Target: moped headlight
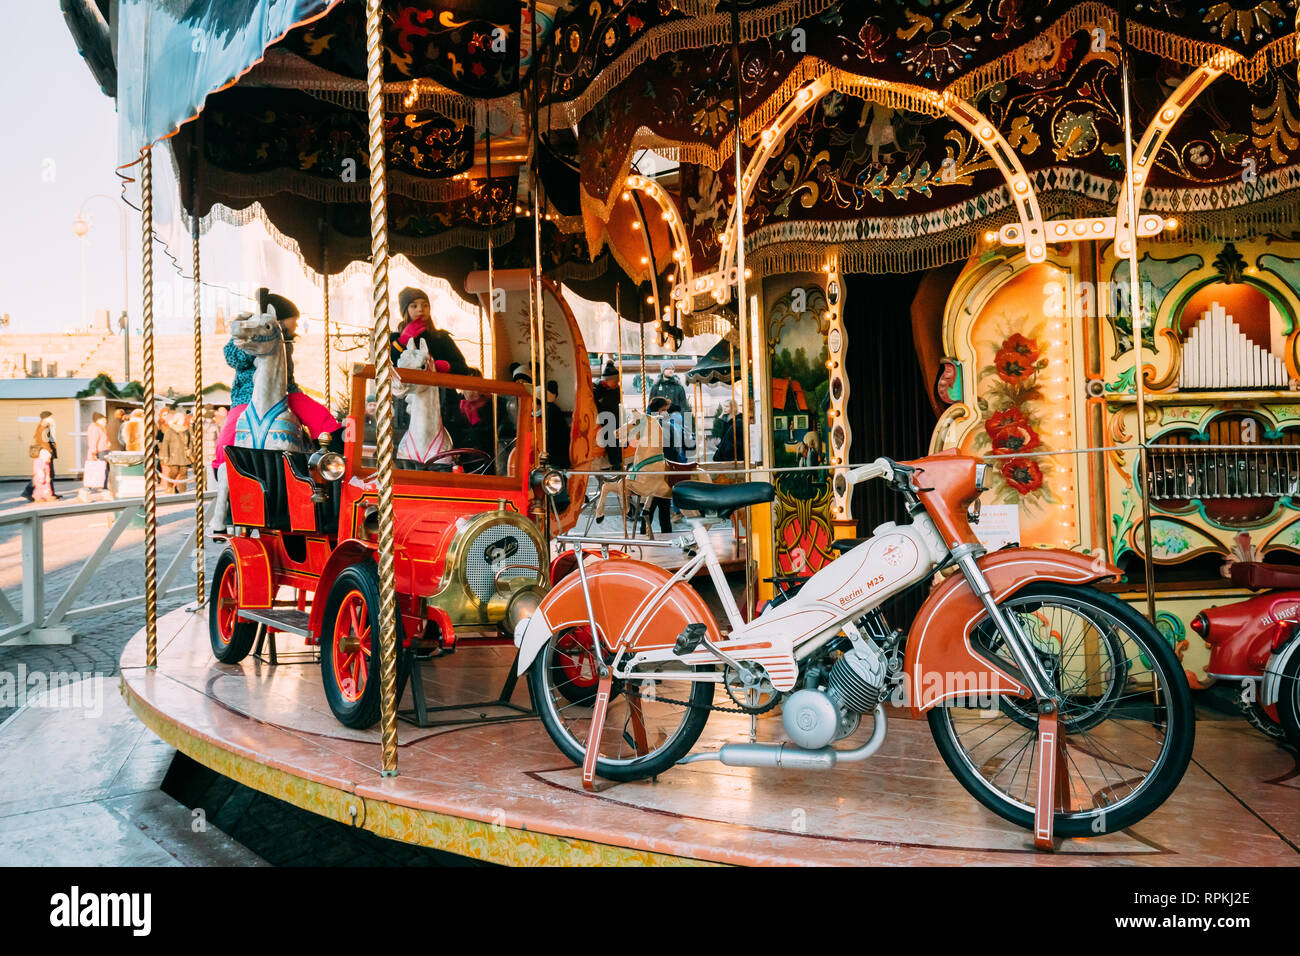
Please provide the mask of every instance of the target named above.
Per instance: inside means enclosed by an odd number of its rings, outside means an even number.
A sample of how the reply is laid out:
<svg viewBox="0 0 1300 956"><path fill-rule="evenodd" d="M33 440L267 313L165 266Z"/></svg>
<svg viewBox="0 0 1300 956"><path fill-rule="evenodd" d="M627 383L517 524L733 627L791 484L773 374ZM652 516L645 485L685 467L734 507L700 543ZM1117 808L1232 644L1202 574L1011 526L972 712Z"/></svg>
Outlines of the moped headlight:
<svg viewBox="0 0 1300 956"><path fill-rule="evenodd" d="M503 623L508 634L513 634L520 623L530 618L537 610L540 605L543 595L541 589L534 586L520 588L510 598L506 608Z"/></svg>

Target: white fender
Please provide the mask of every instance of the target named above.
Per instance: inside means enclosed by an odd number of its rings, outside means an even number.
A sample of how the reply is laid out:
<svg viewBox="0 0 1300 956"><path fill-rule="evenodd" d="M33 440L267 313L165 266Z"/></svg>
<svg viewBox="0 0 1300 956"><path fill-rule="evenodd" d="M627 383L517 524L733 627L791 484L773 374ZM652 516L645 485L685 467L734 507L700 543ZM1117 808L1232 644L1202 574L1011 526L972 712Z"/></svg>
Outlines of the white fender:
<svg viewBox="0 0 1300 956"><path fill-rule="evenodd" d="M517 674L522 676L529 668L550 637L552 633L543 613L539 610L516 626L514 637L514 642L518 650Z"/></svg>

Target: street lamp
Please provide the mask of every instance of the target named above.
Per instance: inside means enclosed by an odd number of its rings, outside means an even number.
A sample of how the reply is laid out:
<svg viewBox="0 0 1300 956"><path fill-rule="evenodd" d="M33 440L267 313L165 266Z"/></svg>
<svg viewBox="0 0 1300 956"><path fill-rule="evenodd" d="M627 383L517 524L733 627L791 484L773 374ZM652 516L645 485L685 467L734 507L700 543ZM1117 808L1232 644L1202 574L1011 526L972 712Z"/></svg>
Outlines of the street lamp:
<svg viewBox="0 0 1300 956"><path fill-rule="evenodd" d="M112 203L119 212L120 224L120 240L122 255L122 313L125 317L128 306L128 293L127 222L125 204L106 194L91 194L82 202L72 227L74 232L82 241L81 259L82 275L82 315L88 322L86 296L86 283L85 238L94 222L84 216L85 206L93 199L104 199Z"/></svg>

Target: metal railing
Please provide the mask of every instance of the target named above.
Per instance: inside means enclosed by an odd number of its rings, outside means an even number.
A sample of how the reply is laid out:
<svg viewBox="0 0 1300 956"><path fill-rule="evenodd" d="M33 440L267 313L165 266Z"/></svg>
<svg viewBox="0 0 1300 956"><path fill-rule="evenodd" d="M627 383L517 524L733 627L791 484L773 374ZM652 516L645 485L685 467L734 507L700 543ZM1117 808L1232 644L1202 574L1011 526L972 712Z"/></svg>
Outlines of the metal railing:
<svg viewBox="0 0 1300 956"><path fill-rule="evenodd" d="M118 539L144 506L143 496L97 502L19 509L0 515L0 528L22 525L22 598L18 610L0 590L0 645L71 643L72 635L65 622L145 603L144 582L141 578L140 594L87 606L73 607ZM44 530L46 522L78 515L108 514L119 512L112 526L63 592L50 606L47 601L45 577ZM172 582L192 551L197 529L192 527L158 580L158 598L194 593L192 582L172 587ZM174 504L194 505L193 495L178 494L158 497L158 507ZM209 492L204 498L212 501L216 492Z"/></svg>

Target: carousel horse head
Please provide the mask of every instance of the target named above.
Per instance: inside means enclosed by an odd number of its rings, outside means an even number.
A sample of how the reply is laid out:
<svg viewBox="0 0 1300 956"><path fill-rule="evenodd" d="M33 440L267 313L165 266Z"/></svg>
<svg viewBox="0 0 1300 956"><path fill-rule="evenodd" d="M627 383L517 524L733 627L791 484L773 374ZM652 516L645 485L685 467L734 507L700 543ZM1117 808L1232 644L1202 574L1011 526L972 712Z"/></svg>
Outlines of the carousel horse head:
<svg viewBox="0 0 1300 956"><path fill-rule="evenodd" d="M431 367L429 354L424 339L416 339L404 350L400 353L395 368L417 370L427 370ZM404 382L394 376L392 386L393 395L396 399L407 395L409 391L427 386Z"/></svg>
<svg viewBox="0 0 1300 956"><path fill-rule="evenodd" d="M274 307L268 306L267 312L260 315L245 312L236 317L230 324L232 342L244 353L254 357L272 354L277 349L283 349L284 337L283 329L276 317Z"/></svg>

